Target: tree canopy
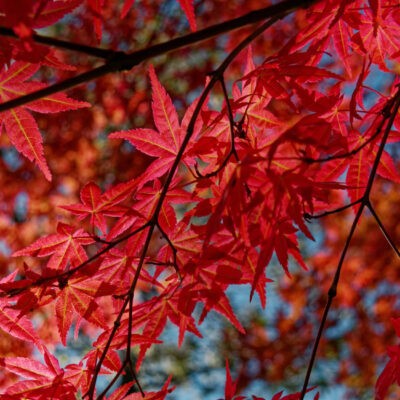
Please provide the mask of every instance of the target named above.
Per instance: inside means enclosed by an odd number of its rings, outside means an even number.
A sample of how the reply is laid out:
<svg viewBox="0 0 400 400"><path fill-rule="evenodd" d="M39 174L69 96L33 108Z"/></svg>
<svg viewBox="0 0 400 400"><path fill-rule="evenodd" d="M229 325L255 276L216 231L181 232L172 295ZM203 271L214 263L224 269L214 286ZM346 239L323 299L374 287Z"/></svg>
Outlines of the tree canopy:
<svg viewBox="0 0 400 400"><path fill-rule="evenodd" d="M206 323L216 313L223 319L217 345L212 349L224 370L225 400L240 400L255 381L263 383L260 393L250 393L251 399L324 399L326 387L340 386L349 398L387 399L400 394L399 236L400 20L399 0L300 0L296 1L146 0L0 0L0 191L0 383L3 399L165 399L183 382L171 372L158 387L146 386L145 367L163 357L167 330L172 326L175 346L189 349L191 343L210 340L213 327ZM247 302L258 302L264 310L260 315L245 312ZM326 379L324 365L334 371ZM267 387L275 388L271 396L264 394ZM191 351L202 352L196 344Z"/></svg>

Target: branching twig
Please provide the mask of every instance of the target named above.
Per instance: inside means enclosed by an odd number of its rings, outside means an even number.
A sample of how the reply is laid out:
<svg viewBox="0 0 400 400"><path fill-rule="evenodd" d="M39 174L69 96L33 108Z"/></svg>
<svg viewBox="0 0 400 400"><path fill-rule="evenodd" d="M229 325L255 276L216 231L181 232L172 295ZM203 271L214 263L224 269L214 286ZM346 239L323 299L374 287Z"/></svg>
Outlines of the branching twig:
<svg viewBox="0 0 400 400"><path fill-rule="evenodd" d="M235 123L227 91L225 83L223 76L219 79L221 84L223 91L224 98L226 103L230 129L230 149L228 153L220 164L217 169L211 172L206 174L202 174L199 170L197 164L195 164L195 170L198 178L210 178L215 176L222 170L223 170L228 163L232 155L233 155L237 162L239 159L235 146L235 141L234 131Z"/></svg>
<svg viewBox="0 0 400 400"><path fill-rule="evenodd" d="M96 365L88 392L83 396L93 399L97 378L109 348L118 329L123 315L128 306L133 300L134 295L140 275L150 244L151 238L156 227L159 226L158 219L160 213L168 191L180 163L183 157L184 152L194 132L195 123L206 100L210 92L228 67L240 52L258 36L279 19L284 17L289 12L285 12L278 17L272 18L259 27L239 44L226 58L213 75L211 79L206 86L196 105L188 125L186 134L183 140L180 148L166 178L165 182L152 216L148 224L149 229L146 238L132 283L126 298L122 305L103 351ZM133 312L133 308L129 307L130 319Z"/></svg>
<svg viewBox="0 0 400 400"><path fill-rule="evenodd" d="M377 223L385 238L397 255L399 258L400 256L400 252L393 240L387 231L384 225L380 219L371 203L370 202L366 204L366 205L372 214Z"/></svg>
<svg viewBox="0 0 400 400"><path fill-rule="evenodd" d="M400 107L400 86L395 95L387 103L382 112L385 118L388 118L387 124L369 176L366 188L355 216L338 263L335 274L328 292L328 297L315 341L313 347L310 359L308 365L300 397L300 400L304 399L316 356L319 345L325 325L333 300L336 296L341 273L345 258L357 226L365 207L369 207L370 201L370 195L380 161L393 124Z"/></svg>
<svg viewBox="0 0 400 400"><path fill-rule="evenodd" d="M98 399L99 400L103 399L106 394L111 388L118 379L119 377L123 372L126 366L126 359L122 364L120 368L113 378L103 391L99 394Z"/></svg>
<svg viewBox="0 0 400 400"><path fill-rule="evenodd" d="M230 128L230 135L231 145L230 154L231 154L235 157L236 161L240 161L235 147L235 137L234 133L235 123L231 106L226 86L225 81L223 75L220 79L220 81L223 91L223 93L226 104L228 116Z"/></svg>
<svg viewBox="0 0 400 400"><path fill-rule="evenodd" d="M214 73L210 81L205 88L197 104L190 121L184 139L173 163L166 177L164 185L152 216L149 221L137 229L108 244L101 250L84 262L77 266L56 276L46 277L31 283L23 288L15 289L6 294L12 296L30 288L61 279L68 280L71 276L109 251L114 247L142 231L147 230L146 237L131 286L115 319L107 340L96 363L88 391L84 394L85 398L93 399L98 376L108 351L117 332L120 327L123 316L128 311L128 320L129 326L126 350L127 354L122 368L134 369L130 356L132 337L133 302L136 289L155 228L160 226L158 220L161 210L174 176L182 159L186 148L194 132L195 123L209 94L217 82L221 80L225 71L237 55L258 36L277 21L293 11L301 7L307 8L317 0L300 0L296 2L285 0L280 3L258 10L251 12L241 17L159 44L128 54L120 52L104 53L100 50L86 49L98 57L107 57L107 61L104 65L48 87L11 100L0 104L0 112L17 107L92 80L113 72L128 70L146 60L181 48L186 47L244 26L268 19L233 50ZM47 40L46 44L43 39L38 39L35 35L34 39L42 40L42 44L62 47L85 52L83 47L71 48L76 46L63 41ZM115 376L100 398L104 397L106 392L114 383L124 370L120 369ZM231 150L234 155L235 150ZM139 384L139 389L143 392Z"/></svg>
<svg viewBox="0 0 400 400"><path fill-rule="evenodd" d="M64 282L71 278L74 274L90 264L119 244L125 241L139 233L150 225L148 221L147 223L138 228L131 232L110 243L105 247L89 258L77 266L69 269L59 274L54 275L41 278L25 286L2 293L0 293L0 297L12 297L17 295L21 293L34 287L38 287L42 285L60 280Z"/></svg>
<svg viewBox="0 0 400 400"><path fill-rule="evenodd" d="M304 157L275 157L275 160L279 160L300 161L304 162L308 164L323 163L340 159L351 157L358 153L372 142L381 134L386 118L384 117L372 135L360 145L352 150L347 152L336 154L330 156L318 158ZM382 111L381 114L384 115L384 111Z"/></svg>
<svg viewBox="0 0 400 400"><path fill-rule="evenodd" d="M176 272L178 276L180 282L182 282L182 277L178 266L177 259L177 249L167 234L162 227L161 227L159 223L157 223L157 227L159 230L161 234L167 242L172 252L173 256L173 260L172 265Z"/></svg>
<svg viewBox="0 0 400 400"><path fill-rule="evenodd" d="M360 203L364 200L361 198L357 200L348 204L337 208L333 210L326 211L320 214L312 215L308 213L304 213L303 216L306 220L317 219L333 214L339 213Z"/></svg>

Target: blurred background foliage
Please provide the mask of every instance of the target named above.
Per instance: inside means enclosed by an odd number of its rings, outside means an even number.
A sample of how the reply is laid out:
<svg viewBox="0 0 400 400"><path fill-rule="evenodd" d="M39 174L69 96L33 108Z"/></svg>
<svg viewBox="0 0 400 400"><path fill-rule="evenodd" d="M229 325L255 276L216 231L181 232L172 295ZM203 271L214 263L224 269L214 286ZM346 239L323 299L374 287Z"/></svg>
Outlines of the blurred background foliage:
<svg viewBox="0 0 400 400"><path fill-rule="evenodd" d="M244 392L267 396L280 390L297 391L302 382L313 342L337 261L348 233L350 218L350 210L348 219L334 215L312 222L311 228L317 240L313 246L303 243L303 250L308 256L308 273L292 265L292 280L272 265L268 267L267 276L275 281L267 285L267 307L264 311L255 300L248 305L249 287L238 287L229 291L229 297L248 335L241 335L220 316L212 313L202 326L203 341L188 334L182 347L177 349L177 333L171 325L161 337L164 343L152 348L139 374L140 383L147 388L159 387L171 373L174 377L173 383L179 386L170 398L211 399L223 396L225 358L229 360L233 376L239 379L238 387ZM89 101L94 107L61 115L35 115L44 138L45 154L54 177L51 183L45 181L38 170L14 151L4 133L0 138L0 268L2 275L18 266L23 272L23 265L10 260L10 253L26 246L42 235L52 233L57 221L69 222L72 217L57 206L78 202L80 187L92 180L104 189L113 184L131 179L143 172L152 160L121 141L107 139L108 132L134 127L152 127L149 86L146 63L128 72L109 75L68 92L73 98ZM359 226L344 267L344 273L319 353L319 359L312 377L312 385L318 385L322 399L371 399L376 379L386 360L386 347L397 342L389 318L400 316L398 299L400 276L398 261L371 217L365 214ZM175 0L158 1L138 0L122 22L119 17L122 2L105 1L102 47L130 51L148 46L188 32L188 24ZM207 73L211 72L233 46L253 28L247 28L152 60L160 80L168 91L181 115L203 87ZM222 0L197 0L195 4L199 28L238 16L261 6L260 1L238 0L230 3ZM398 243L400 235L400 193L394 185L379 181L375 185L373 202L391 235ZM277 49L301 27L306 24L305 11L278 23L253 44L254 60L261 60ZM91 45L97 45L86 7L79 7L69 19L39 33ZM81 54L57 51L58 57L64 62L76 67L75 71L42 68L36 77L52 83L99 65L100 61ZM0 332L0 356L7 356L12 348L13 355L28 356L33 349L7 334ZM67 353L65 348L56 348L66 365L90 346L84 327L78 340L68 338L73 350ZM36 319L40 334L51 347L55 323L47 314L37 314ZM229 69L226 79L230 86L242 74L243 54ZM221 94L218 88L210 99L217 104L221 101ZM0 383L13 378L0 371ZM370 79L380 83L379 70ZM400 398L400 392L393 389L392 398Z"/></svg>

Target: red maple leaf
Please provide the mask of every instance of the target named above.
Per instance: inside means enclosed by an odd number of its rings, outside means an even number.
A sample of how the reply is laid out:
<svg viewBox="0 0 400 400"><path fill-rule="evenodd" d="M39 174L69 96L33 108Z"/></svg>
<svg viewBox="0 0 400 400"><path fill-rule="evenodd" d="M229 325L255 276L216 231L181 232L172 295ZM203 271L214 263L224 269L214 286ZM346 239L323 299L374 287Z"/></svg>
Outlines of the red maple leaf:
<svg viewBox="0 0 400 400"><path fill-rule="evenodd" d="M382 6L380 1L370 1L374 5L372 9L366 9L364 15L360 15L359 32L355 36L355 40L360 46L363 52L372 56L372 61L380 67L384 72L388 70L386 63L388 58L398 58L400 54L400 28L392 8Z"/></svg>
<svg viewBox="0 0 400 400"><path fill-rule="evenodd" d="M81 190L80 194L81 204L76 204L65 206L61 206L61 208L65 209L78 216L79 220L83 220L87 217L90 217L91 226L99 228L103 233L107 232L106 216L119 217L125 212L125 208L117 205L130 195L132 195L134 189L137 184L137 181L130 181L112 187L111 189L102 194L98 185L93 182L87 183Z"/></svg>
<svg viewBox="0 0 400 400"><path fill-rule="evenodd" d="M181 7L185 13L190 25L190 27L192 31L196 31L197 29L193 4L193 0L178 0L180 4Z"/></svg>
<svg viewBox="0 0 400 400"><path fill-rule="evenodd" d="M45 398L73 400L75 399L76 388L65 378L64 371L60 366L57 359L44 347L44 364L38 361L23 357L8 357L0 359L0 365L5 369L13 373L26 378L26 380L17 382L9 386L4 394L4 398L17 400L22 398L37 399L41 399Z"/></svg>
<svg viewBox="0 0 400 400"><path fill-rule="evenodd" d="M94 242L94 239L81 229L75 230L69 225L63 223L59 223L56 234L49 235L39 239L26 248L18 251L13 254L14 257L21 256L35 256L42 257L51 256L47 264L47 269L53 270L64 271L69 262L72 266L76 266L87 260L87 254L82 246L90 244Z"/></svg>
<svg viewBox="0 0 400 400"><path fill-rule="evenodd" d="M370 143L366 142L371 139L371 131L364 135L352 130L349 135L349 143L351 149L355 149L362 148L350 159L349 168L347 173L346 182L349 186L348 191L350 198L353 202L361 198L367 185L371 169L376 158L379 147L379 141L374 140ZM392 157L387 151L383 151L377 173L379 175L394 182L400 182L400 177ZM361 148L366 143L366 147Z"/></svg>
<svg viewBox="0 0 400 400"><path fill-rule="evenodd" d="M62 343L66 346L66 337L73 320L73 314L72 307L79 316L96 325L104 328L106 325L102 311L95 299L106 294L111 294L113 291L111 286L102 284L102 281L95 279L88 279L86 276L69 280L62 289L60 294L57 299L56 308L57 323ZM76 326L76 332L80 324L80 319Z"/></svg>
<svg viewBox="0 0 400 400"><path fill-rule="evenodd" d="M227 359L226 362L226 375L225 396L225 400L245 400L246 396L237 396L235 397L238 380L233 380L230 373L229 364Z"/></svg>
<svg viewBox="0 0 400 400"><path fill-rule="evenodd" d="M16 33L21 36L22 32L27 32L32 33L31 28L41 28L53 24L82 3L82 0L77 0L59 1L55 2L50 0L43 0L39 1L33 0L20 0L16 2L5 0L0 0L0 26L6 26L13 27Z"/></svg>
<svg viewBox="0 0 400 400"><path fill-rule="evenodd" d="M51 181L51 174L44 156L41 133L35 120L28 110L43 113L55 113L89 106L87 102L82 102L71 99L64 94L59 93L54 95L32 102L23 107L16 108L3 112L0 116L0 123L4 128L11 142L17 150L31 161L34 161L45 176L47 180ZM32 64L24 62L15 62L8 68L4 67L0 72L0 101L4 102L42 88L47 86L41 83L32 81L25 82L39 69L40 64Z"/></svg>
<svg viewBox="0 0 400 400"><path fill-rule="evenodd" d="M114 132L108 137L116 139L126 139L140 151L146 154L157 158L150 166L142 176L142 181L145 182L161 176L168 171L174 161L179 150L186 132L185 121L186 123L189 116L185 115L181 126L178 115L170 97L157 78L154 67L150 66L149 72L152 89L152 107L154 122L156 126L157 130L147 129L135 129L126 131ZM193 157L183 156L183 162L194 164ZM193 109L189 108L187 113L191 113Z"/></svg>

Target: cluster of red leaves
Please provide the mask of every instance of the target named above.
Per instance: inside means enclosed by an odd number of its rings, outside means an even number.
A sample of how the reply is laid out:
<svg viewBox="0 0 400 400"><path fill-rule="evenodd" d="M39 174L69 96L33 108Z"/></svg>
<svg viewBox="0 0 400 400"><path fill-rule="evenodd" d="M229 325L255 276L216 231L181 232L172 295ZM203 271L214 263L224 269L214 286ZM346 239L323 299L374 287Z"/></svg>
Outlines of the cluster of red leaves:
<svg viewBox="0 0 400 400"><path fill-rule="evenodd" d="M396 348L397 340L391 319L398 314L399 307L396 293L399 280L398 257L379 230L375 219L370 215L365 215L358 225L356 234L352 240L350 249L346 257L345 272L338 289L338 298L335 302L327 323L328 336L321 341L318 356L322 363L320 387L322 394L324 385L331 387L333 382L346 387L346 396L356 399L370 396L375 385L377 395L389 389L393 398L398 397L400 388L390 385L395 382L396 375L388 371L396 365L393 361L378 381L377 377L387 361L387 346ZM294 270L291 278L282 279L273 286L280 301L274 308L273 316L266 314L266 322L255 314L245 326L247 334L242 335L228 326L224 332L224 352L230 354L236 365L240 365L237 385L239 391L255 380L260 379L270 383L291 382L304 372L305 355L314 336L315 310L324 306L331 279L337 266L337 262L347 237L351 219L351 210L347 210L343 219L334 214L321 220L323 236L317 239L323 242L318 246L318 250L307 257L306 262L313 274L304 274L300 269ZM372 202L386 229L392 237L397 238L400 232L398 227L399 197L397 185L391 184L386 180L378 179L375 183ZM333 367L337 373L332 375Z"/></svg>
<svg viewBox="0 0 400 400"><path fill-rule="evenodd" d="M298 244L298 233L313 240L306 220L316 214L342 207L347 195L355 209L369 205L368 195L376 175L397 184L400 179L392 155L383 148L386 142L396 144L399 138L397 82L390 74L400 57L399 25L400 13L397 2L388 0L350 1L329 0L305 6L290 20L297 28L284 44L271 43L271 54L256 64L250 47L240 56L243 61L242 76L233 83L230 97L226 91L225 69L217 69L206 84L203 94L188 107L181 118L153 66L149 67L153 127L117 131L108 136L111 142L121 139L130 143L129 151L150 156L151 164L135 178L103 188L93 181L86 182L80 191L80 202L61 207L77 218L57 223L57 232L42 237L12 255L35 258L31 265L14 271L0 281L1 304L0 328L17 338L35 344L45 363L23 357L3 357L0 361L6 370L25 379L8 385L4 393L5 399L30 398L75 399L77 392L92 399L96 394L96 380L101 373L119 377L127 369L135 376L150 348L160 342L159 338L168 321L178 327L180 345L187 331L201 337L198 327L211 310L221 314L240 332L245 332L232 307L226 292L231 285L250 285L250 299L256 292L264 308L266 304L267 267L274 254L289 277L289 255L303 268L307 268ZM29 79L44 65L71 73L71 67L52 50L35 42L34 29L51 25L80 5L90 12L92 26L98 39L102 37L103 13L115 7L112 1L25 1L23 7L0 1L0 25L11 28L19 38L2 40L1 60L5 65L0 76L0 94L2 103L40 89L46 85ZM63 94L54 94L1 113L0 122L14 148L37 165L47 179L51 179L38 126L30 112L49 113L88 107L88 103L71 99ZM72 326L76 336L82 331L93 339L92 347L79 362L62 368L47 347L59 341L65 346ZM391 360L378 380L377 399L384 396L390 383L398 380L398 353L392 349ZM43 340L30 318L43 310L49 323L58 326L58 338ZM386 73L390 82L383 88L370 88L367 84L373 66ZM141 398L139 394L129 394L134 381L114 391L108 398L113 400ZM179 1L192 30L196 29L192 1ZM221 84L221 107L213 107L209 93L215 84ZM142 393L149 399L163 399L171 390L169 379L158 393ZM226 399L234 399L236 387L227 369ZM103 105L112 113L123 107L114 97ZM128 18L133 1L125 0L119 16ZM140 94L131 100L139 111L144 95ZM282 397L280 392L273 399L298 399L301 393ZM372 106L367 100L369 92L379 93ZM136 363L132 362L131 350L137 353ZM260 53L255 43L254 52L259 60ZM141 299L140 291L149 293ZM201 309L197 321L195 310ZM278 38L279 28L272 32Z"/></svg>

